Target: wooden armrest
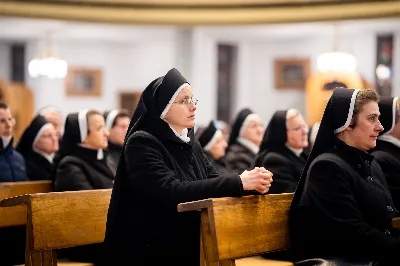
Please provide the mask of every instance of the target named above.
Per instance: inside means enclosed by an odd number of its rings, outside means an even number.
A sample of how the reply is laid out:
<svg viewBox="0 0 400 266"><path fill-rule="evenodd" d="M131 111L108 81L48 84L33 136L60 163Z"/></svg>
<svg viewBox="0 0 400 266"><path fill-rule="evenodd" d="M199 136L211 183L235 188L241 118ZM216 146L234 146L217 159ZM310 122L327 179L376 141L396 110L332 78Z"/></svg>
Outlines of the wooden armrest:
<svg viewBox="0 0 400 266"><path fill-rule="evenodd" d="M178 212L196 211L200 211L202 209L208 208L212 206L213 202L211 199L207 199L203 200L195 201L183 203L178 204L177 208Z"/></svg>
<svg viewBox="0 0 400 266"><path fill-rule="evenodd" d="M400 217L396 217L392 219L392 227L396 229L400 228Z"/></svg>
<svg viewBox="0 0 400 266"><path fill-rule="evenodd" d="M1 200L0 201L0 207L11 207L26 204L29 202L30 195L29 194L25 194L27 195L24 195L8 198Z"/></svg>

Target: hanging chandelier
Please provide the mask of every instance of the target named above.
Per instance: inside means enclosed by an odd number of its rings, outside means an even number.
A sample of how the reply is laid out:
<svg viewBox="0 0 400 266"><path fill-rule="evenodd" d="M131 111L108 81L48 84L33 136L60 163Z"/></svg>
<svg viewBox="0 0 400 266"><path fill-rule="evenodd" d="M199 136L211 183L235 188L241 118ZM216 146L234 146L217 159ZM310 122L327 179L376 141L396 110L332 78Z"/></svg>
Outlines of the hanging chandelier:
<svg viewBox="0 0 400 266"><path fill-rule="evenodd" d="M47 37L46 39L45 50L44 56L35 58L31 60L28 66L28 70L31 77L36 78L42 76L52 79L61 78L65 78L68 69L67 62L64 60L53 55L51 44L50 46L49 42Z"/></svg>
<svg viewBox="0 0 400 266"><path fill-rule="evenodd" d="M319 71L324 73L329 72L355 72L357 66L356 62L356 58L352 54L339 51L338 49L338 25L334 25L333 42L333 48L331 52L327 52L320 55L317 59L317 68Z"/></svg>

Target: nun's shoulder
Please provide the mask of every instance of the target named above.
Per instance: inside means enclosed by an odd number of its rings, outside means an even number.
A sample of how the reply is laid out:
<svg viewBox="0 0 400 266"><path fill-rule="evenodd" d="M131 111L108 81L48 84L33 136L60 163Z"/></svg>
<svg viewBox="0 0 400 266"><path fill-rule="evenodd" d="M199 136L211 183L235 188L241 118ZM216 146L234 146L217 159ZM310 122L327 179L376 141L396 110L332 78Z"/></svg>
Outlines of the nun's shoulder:
<svg viewBox="0 0 400 266"><path fill-rule="evenodd" d="M338 154L329 152L330 153L323 153L317 156L311 163L308 172L308 174L313 171L313 172L318 171L328 172L340 174L342 172L347 172L346 169L347 167L345 162L344 161Z"/></svg>
<svg viewBox="0 0 400 266"><path fill-rule="evenodd" d="M231 144L228 149L231 152L242 152L246 150L246 148L240 144L236 142L232 144Z"/></svg>
<svg viewBox="0 0 400 266"><path fill-rule="evenodd" d="M148 150L148 148L154 149L158 151L165 151L165 147L159 139L150 133L149 133L145 131L137 131L130 135L126 143L125 151L129 153L128 147L131 151L136 150Z"/></svg>

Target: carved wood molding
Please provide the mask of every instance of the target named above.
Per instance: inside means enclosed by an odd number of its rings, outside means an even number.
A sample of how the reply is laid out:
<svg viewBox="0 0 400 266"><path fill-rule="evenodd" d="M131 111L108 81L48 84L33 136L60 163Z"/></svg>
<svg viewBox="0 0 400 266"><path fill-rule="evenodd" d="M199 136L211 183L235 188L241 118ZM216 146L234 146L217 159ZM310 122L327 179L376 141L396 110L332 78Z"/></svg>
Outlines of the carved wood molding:
<svg viewBox="0 0 400 266"><path fill-rule="evenodd" d="M3 0L0 3L0 15L21 17L42 18L112 23L163 25L213 25L283 23L321 21L349 19L359 19L393 17L400 17L400 1L365 1L317 0L313 1L307 0L286 0L281 1L275 0L231 0L205 0L194 0L185 2L185 6L178 6L186 0L121 0L117 2L109 0L57 0L49 1L39 0L35 1ZM196 2L199 6L201 1L201 7L194 7Z"/></svg>

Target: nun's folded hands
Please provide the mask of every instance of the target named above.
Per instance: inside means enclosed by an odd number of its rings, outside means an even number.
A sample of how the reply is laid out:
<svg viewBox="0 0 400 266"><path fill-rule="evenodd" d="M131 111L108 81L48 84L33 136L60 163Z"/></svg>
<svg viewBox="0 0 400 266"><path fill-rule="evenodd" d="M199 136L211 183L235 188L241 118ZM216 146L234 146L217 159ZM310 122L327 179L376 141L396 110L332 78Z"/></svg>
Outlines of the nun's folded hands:
<svg viewBox="0 0 400 266"><path fill-rule="evenodd" d="M240 176L243 185L243 189L246 190L255 190L262 194L264 194L268 192L270 187L271 187L273 173L267 170L263 167L255 167L253 170L249 171L244 171Z"/></svg>

